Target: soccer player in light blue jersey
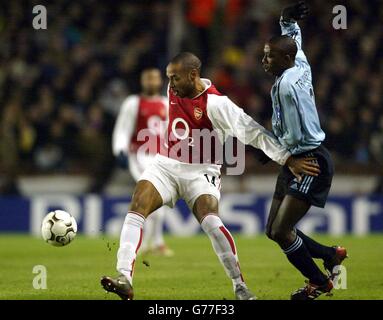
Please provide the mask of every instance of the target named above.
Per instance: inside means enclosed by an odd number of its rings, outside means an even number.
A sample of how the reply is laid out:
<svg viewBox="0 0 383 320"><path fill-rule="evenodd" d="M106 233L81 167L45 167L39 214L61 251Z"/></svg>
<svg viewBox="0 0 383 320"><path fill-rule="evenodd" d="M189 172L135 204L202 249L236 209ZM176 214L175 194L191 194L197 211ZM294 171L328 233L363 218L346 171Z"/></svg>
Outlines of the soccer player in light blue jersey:
<svg viewBox="0 0 383 320"><path fill-rule="evenodd" d="M324 207L331 185L333 174L333 165L330 154L323 145L325 134L321 128L315 102L310 65L302 49L302 42L301 31L296 21L305 18L308 13L308 8L303 0L298 3L283 9L280 23L283 35L274 37L264 46L264 55L262 62L265 71L277 77L271 91L273 112L272 119L273 132L281 144L287 148L295 157L310 159L318 164L321 172L318 176L312 176L304 175L299 178L291 173L286 166L282 167L277 181L266 229L267 236L278 243L292 265L300 271L308 280L308 284L294 292L290 298L294 300L313 300L323 293L329 293L333 287L334 267L342 263L347 255L346 249L339 246L330 247L321 245L294 227L308 211L311 206ZM322 273L312 258L319 258L323 260L328 276Z"/></svg>

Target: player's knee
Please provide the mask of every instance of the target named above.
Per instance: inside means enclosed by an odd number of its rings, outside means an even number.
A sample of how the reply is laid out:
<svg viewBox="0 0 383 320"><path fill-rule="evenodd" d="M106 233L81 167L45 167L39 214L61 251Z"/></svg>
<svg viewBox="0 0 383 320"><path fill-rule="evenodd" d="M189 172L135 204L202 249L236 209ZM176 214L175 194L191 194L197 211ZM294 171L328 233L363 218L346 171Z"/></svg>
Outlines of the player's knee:
<svg viewBox="0 0 383 320"><path fill-rule="evenodd" d="M146 217L149 216L150 213L153 212L151 205L146 202L143 198L137 197L139 198L133 199L131 205L131 209L129 210L137 212Z"/></svg>
<svg viewBox="0 0 383 320"><path fill-rule="evenodd" d="M214 196L210 195L203 195L199 197L198 197L193 206L193 212L199 222L200 221L208 214L218 215L218 201Z"/></svg>
<svg viewBox="0 0 383 320"><path fill-rule="evenodd" d="M162 206L162 199L158 192L149 182L145 181L140 181L137 185L135 190L133 194L131 203L130 210L137 212L147 217L149 214Z"/></svg>
<svg viewBox="0 0 383 320"><path fill-rule="evenodd" d="M138 212L139 213L146 217L153 211L152 206L153 208L152 202L151 204L150 198L148 199L143 192L135 192L132 198L130 209L132 211Z"/></svg>
<svg viewBox="0 0 383 320"><path fill-rule="evenodd" d="M286 243L287 242L289 237L288 232L282 228L276 227L270 231L270 238L276 242L280 244L282 243Z"/></svg>

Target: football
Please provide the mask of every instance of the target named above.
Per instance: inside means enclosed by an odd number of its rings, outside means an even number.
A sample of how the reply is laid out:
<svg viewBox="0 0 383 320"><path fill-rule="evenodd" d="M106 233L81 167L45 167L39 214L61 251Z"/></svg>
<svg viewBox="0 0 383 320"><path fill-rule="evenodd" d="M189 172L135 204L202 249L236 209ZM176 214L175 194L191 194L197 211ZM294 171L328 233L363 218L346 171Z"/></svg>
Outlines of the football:
<svg viewBox="0 0 383 320"><path fill-rule="evenodd" d="M75 238L77 231L77 225L76 221L72 215L65 211L60 210L56 210L51 212L46 215L42 222L41 230L43 239L48 243L54 246L64 246L70 243Z"/></svg>

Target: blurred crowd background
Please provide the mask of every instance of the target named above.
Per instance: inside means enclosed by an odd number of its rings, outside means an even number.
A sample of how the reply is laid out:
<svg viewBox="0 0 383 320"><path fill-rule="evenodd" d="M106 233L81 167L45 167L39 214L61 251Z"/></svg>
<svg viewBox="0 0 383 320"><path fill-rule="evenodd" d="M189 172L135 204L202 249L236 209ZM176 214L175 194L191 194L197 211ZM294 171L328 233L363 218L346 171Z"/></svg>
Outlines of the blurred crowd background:
<svg viewBox="0 0 383 320"><path fill-rule="evenodd" d="M167 61L178 52L186 50L195 52L203 61L202 75L212 80L220 91L226 94L259 122L270 129L271 103L269 93L273 80L261 67L264 42L280 32L278 21L281 8L292 1L272 0L246 0L104 1L86 0L78 1L57 0L44 3L40 1L10 1L1 3L0 28L0 192L4 194L18 193L16 179L22 175L62 173L67 174L86 174L96 177L89 191L101 192L115 166L115 162L111 153L111 132L122 101L127 95L139 92L139 73L146 67L158 67L165 73ZM368 5L362 0L337 1L327 0L307 1L311 9L311 16L301 24L304 49L312 68L317 105L323 127L327 136L325 144L331 150L336 163L336 173L355 173L382 174L383 147L382 75L383 71L383 1L369 0ZM46 5L48 15L47 30L35 30L32 26L32 7L38 4ZM335 30L332 25L332 10L335 4L345 4L348 13L346 30ZM249 149L246 173L255 173L259 168Z"/></svg>

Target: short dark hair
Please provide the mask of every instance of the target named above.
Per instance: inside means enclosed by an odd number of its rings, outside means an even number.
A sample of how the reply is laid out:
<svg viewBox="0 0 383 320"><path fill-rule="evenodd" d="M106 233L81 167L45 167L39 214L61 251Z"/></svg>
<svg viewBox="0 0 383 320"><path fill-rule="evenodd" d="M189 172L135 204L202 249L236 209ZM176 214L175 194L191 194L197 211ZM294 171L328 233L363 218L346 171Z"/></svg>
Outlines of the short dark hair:
<svg viewBox="0 0 383 320"><path fill-rule="evenodd" d="M190 52L181 52L171 59L170 63L181 63L183 67L184 67L189 70L193 69L197 69L200 74L202 64L200 59L197 56Z"/></svg>
<svg viewBox="0 0 383 320"><path fill-rule="evenodd" d="M297 45L294 39L286 35L280 35L272 38L268 41L268 44L271 45L279 50L283 53L287 55L290 55L294 59L297 53Z"/></svg>

